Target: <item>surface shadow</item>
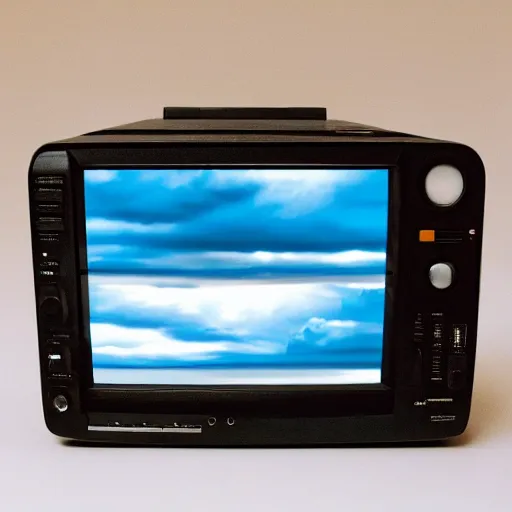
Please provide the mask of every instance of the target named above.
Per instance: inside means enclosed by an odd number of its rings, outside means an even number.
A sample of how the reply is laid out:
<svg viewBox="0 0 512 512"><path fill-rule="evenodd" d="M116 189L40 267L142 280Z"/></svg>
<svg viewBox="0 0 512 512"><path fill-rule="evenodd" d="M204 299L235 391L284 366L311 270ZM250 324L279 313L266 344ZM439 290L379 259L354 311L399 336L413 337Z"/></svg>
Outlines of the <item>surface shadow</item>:
<svg viewBox="0 0 512 512"><path fill-rule="evenodd" d="M374 449L397 448L439 447L445 445L446 441L401 442L395 443L360 443L309 445L288 445L262 446L258 445L236 446L205 446L153 444L142 444L90 443L72 440L58 440L62 445L81 448L112 448L119 449L136 448L157 449L188 450L207 450L211 451L220 450L267 450L271 451L278 450L300 450L345 449L357 449L370 448Z"/></svg>

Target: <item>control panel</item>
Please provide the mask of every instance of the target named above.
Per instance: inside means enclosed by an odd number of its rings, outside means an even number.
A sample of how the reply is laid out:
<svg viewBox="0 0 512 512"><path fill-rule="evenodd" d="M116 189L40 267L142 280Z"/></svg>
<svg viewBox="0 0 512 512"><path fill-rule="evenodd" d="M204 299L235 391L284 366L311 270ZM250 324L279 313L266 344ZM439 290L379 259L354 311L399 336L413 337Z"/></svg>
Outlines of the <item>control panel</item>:
<svg viewBox="0 0 512 512"><path fill-rule="evenodd" d="M407 306L409 323L404 346L405 353L411 355L403 360L411 369L408 384L414 390L409 399L409 407L423 411L422 419L430 424L456 422L460 414L464 415L468 413L471 394L476 336L477 289L478 285L475 276L479 274L480 232L480 221L471 209L475 184L472 180L466 180L460 170L451 165L435 165L425 173L417 194L410 201L416 212L409 224L411 273L408 281L412 299ZM416 190L410 183L407 189Z"/></svg>
<svg viewBox="0 0 512 512"><path fill-rule="evenodd" d="M43 396L47 421L52 422L59 416L79 407L79 384L76 370L78 344L76 290L75 246L70 186L70 164L66 152L47 152L41 154L35 159L29 179L29 188L31 196L31 218L33 249L34 276L36 299ZM62 418L57 421L62 426Z"/></svg>

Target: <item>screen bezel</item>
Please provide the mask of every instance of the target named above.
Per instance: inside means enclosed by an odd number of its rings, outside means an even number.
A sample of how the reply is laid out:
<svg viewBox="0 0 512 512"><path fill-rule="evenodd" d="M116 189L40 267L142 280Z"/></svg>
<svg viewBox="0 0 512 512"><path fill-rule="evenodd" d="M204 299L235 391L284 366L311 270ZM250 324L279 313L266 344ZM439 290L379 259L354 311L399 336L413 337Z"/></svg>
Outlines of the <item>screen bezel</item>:
<svg viewBox="0 0 512 512"><path fill-rule="evenodd" d="M157 163L154 153L150 157L152 162L130 163L97 161L93 158L86 163L81 158L73 164L73 183L75 195L75 212L78 252L77 261L80 286L80 344L81 356L80 379L87 410L159 412L174 404L185 412L194 412L208 408L240 409L250 405L252 413L297 415L297 407L304 413L325 415L328 404L333 404L331 415L391 413L393 408L394 369L393 364L393 332L394 290L395 285L398 254L398 239L399 183L396 163L383 164L355 162L350 164L336 163L288 163L282 163L251 158L251 163L232 163L228 165L223 161L217 163ZM117 170L198 169L292 169L297 168L320 169L354 169L361 170L384 169L388 171L388 218L384 328L381 376L381 382L373 384L305 385L209 385L93 384L92 354L89 330L89 312L84 184L84 170L105 169ZM286 411L281 410L286 404Z"/></svg>

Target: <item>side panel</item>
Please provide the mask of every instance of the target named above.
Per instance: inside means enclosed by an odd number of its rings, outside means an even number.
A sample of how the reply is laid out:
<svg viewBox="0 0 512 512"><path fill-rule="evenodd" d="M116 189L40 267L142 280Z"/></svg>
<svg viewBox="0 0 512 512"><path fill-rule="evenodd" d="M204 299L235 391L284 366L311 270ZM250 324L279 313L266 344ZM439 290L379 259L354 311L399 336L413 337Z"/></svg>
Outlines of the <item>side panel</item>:
<svg viewBox="0 0 512 512"><path fill-rule="evenodd" d="M86 430L87 418L83 412L80 374L78 370L80 361L79 304L79 290L77 285L76 242L74 226L73 197L71 190L70 161L66 151L46 151L37 154L32 163L29 176L30 213L37 320L41 375L43 407L46 423L50 431L59 436L74 437L78 433Z"/></svg>
<svg viewBox="0 0 512 512"><path fill-rule="evenodd" d="M403 419L417 417L419 432L455 435L464 431L469 420L474 374L478 323L481 257L482 250L485 189L485 172L481 160L473 150L465 146L448 143L431 146L416 144L405 151L400 159L403 213L401 218L400 239L399 279L402 284L400 299L400 330L402 334L397 340L395 361L404 368L397 378L405 380L407 365L413 372L406 387L398 386L395 395L397 403L404 403ZM425 182L430 170L440 165L452 166L460 171L463 181L463 194L452 206L436 206L427 196ZM437 264L448 265L452 272L451 284L446 288L436 288L431 281L431 269Z"/></svg>

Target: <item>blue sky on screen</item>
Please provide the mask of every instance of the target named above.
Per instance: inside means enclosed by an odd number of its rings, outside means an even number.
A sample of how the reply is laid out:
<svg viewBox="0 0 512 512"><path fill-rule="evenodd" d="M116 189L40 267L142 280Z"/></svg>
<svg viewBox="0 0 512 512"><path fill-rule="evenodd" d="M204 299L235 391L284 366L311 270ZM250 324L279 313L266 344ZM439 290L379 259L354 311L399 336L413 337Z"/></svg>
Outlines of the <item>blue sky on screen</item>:
<svg viewBox="0 0 512 512"><path fill-rule="evenodd" d="M173 170L129 171L93 170L85 172L87 241L93 363L96 368L381 368L385 261L387 226L387 172L383 170Z"/></svg>

